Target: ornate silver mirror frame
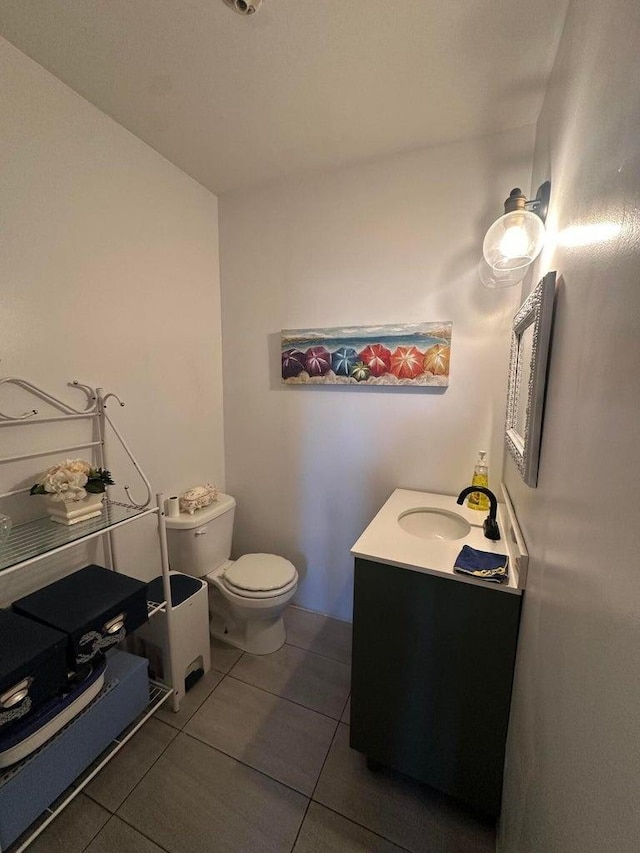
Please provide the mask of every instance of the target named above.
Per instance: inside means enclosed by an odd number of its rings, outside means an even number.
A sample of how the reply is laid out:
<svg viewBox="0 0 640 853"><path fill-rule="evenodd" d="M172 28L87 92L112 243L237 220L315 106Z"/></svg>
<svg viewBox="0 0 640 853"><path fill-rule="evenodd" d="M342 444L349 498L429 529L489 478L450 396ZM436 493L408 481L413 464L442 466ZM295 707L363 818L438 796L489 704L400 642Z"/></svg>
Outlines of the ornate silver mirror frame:
<svg viewBox="0 0 640 853"><path fill-rule="evenodd" d="M511 346L505 438L507 448L512 457L521 476L527 485L535 487L537 483L540 444L546 375L555 289L556 272L548 272L527 298L514 317Z"/></svg>

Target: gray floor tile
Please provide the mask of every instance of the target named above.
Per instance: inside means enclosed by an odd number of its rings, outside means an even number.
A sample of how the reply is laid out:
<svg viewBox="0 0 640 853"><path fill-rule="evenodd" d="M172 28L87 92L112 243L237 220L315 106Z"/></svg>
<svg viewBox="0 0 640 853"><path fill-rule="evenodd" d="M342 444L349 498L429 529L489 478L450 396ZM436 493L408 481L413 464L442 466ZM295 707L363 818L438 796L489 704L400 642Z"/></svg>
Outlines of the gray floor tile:
<svg viewBox="0 0 640 853"><path fill-rule="evenodd" d="M341 718L341 722L350 725L350 718L351 698L349 697L344 710Z"/></svg>
<svg viewBox="0 0 640 853"><path fill-rule="evenodd" d="M285 612L284 619L287 632L287 642L292 645L309 650L321 655L338 660L346 664L351 664L351 644L352 624L293 606L289 606Z"/></svg>
<svg viewBox="0 0 640 853"><path fill-rule="evenodd" d="M110 813L83 794L79 794L66 808L43 832L33 843L29 848L29 853L81 853L102 828L110 818ZM6 853L11 853L11 847ZM13 848L17 848L18 842Z"/></svg>
<svg viewBox="0 0 640 853"><path fill-rule="evenodd" d="M89 784L85 790L90 797L111 812L115 812L133 789L177 734L177 730L152 717L133 736Z"/></svg>
<svg viewBox="0 0 640 853"><path fill-rule="evenodd" d="M211 665L213 669L226 674L230 671L242 655L242 651L230 645L216 639L211 639Z"/></svg>
<svg viewBox="0 0 640 853"><path fill-rule="evenodd" d="M179 730L183 728L191 717L224 677L222 673L212 669L207 673L186 693L181 702L180 712L174 713L171 709L169 700L154 714L155 718Z"/></svg>
<svg viewBox="0 0 640 853"><path fill-rule="evenodd" d="M142 833L173 853L289 853L303 818L308 800L296 792L181 732L119 810L119 815Z"/></svg>
<svg viewBox="0 0 640 853"><path fill-rule="evenodd" d="M404 777L386 770L373 773L367 769L364 756L348 748L349 728L341 723L314 794L314 799L393 842L415 853L490 853L495 850L495 834L493 828L478 821L465 810L443 795Z"/></svg>
<svg viewBox="0 0 640 853"><path fill-rule="evenodd" d="M307 813L296 844L293 853L404 853L403 849L387 841L316 803L312 802Z"/></svg>
<svg viewBox="0 0 640 853"><path fill-rule="evenodd" d="M162 849L114 815L87 848L85 853L163 853Z"/></svg>
<svg viewBox="0 0 640 853"><path fill-rule="evenodd" d="M185 727L186 732L307 795L312 793L329 749L337 724L329 718L228 676L203 704Z"/></svg>
<svg viewBox="0 0 640 853"><path fill-rule="evenodd" d="M340 662L328 659L285 644L280 650L272 654L263 656L255 656L244 654L233 670L233 677L298 703L339 720L350 689L350 667Z"/></svg>

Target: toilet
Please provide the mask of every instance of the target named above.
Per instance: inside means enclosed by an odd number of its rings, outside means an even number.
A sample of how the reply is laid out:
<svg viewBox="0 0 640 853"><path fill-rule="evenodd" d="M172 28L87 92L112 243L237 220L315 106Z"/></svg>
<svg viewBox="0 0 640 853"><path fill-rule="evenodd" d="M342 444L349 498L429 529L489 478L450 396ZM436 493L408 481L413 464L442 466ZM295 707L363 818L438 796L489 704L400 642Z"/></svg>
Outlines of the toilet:
<svg viewBox="0 0 640 853"><path fill-rule="evenodd" d="M181 513L176 517L165 518L170 569L204 579L208 585L210 628L211 636L252 654L263 655L276 651L284 644L286 637L283 615L284 608L294 595L297 587L298 575L292 563L281 557L270 554L247 554L234 561L230 560L233 526L236 503L234 497L220 493L217 501L191 514Z"/></svg>

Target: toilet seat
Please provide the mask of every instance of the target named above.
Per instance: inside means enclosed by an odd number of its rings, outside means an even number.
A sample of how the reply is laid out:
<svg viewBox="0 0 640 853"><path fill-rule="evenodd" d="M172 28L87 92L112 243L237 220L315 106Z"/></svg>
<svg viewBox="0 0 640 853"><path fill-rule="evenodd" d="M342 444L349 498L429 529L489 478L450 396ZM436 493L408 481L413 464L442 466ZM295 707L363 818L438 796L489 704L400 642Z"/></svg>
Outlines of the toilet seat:
<svg viewBox="0 0 640 853"><path fill-rule="evenodd" d="M296 588L298 581L297 575L290 583L283 587L276 590L252 592L238 588L226 582L223 577L218 583L223 587L225 595L231 596L237 599L252 600L262 600L266 603L280 597L285 595Z"/></svg>
<svg viewBox="0 0 640 853"><path fill-rule="evenodd" d="M248 598L272 598L286 593L296 585L298 578L297 572L292 563L281 557L270 554L247 554L230 564L220 578L225 587L231 592L237 595Z"/></svg>

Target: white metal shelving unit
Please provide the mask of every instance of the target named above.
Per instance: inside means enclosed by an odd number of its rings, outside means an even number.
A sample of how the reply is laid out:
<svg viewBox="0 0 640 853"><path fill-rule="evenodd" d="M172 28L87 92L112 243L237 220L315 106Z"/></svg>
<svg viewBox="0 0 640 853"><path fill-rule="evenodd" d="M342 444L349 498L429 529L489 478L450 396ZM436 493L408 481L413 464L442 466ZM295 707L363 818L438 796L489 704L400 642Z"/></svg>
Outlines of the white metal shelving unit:
<svg viewBox="0 0 640 853"><path fill-rule="evenodd" d="M40 414L36 407L18 415L9 415L0 409L0 435L3 428L29 426L35 424L60 424L87 420L93 428L92 441L0 458L0 465L57 456L90 449L95 456L94 465L109 469L106 436L110 433L119 442L146 489L146 499L139 503L133 499L129 485L124 485L127 502L111 500L112 487L107 487L108 495L100 516L69 527L51 522L49 518L40 518L15 526L7 543L0 547L0 581L11 573L98 537L105 536L107 559L112 569L117 571L116 549L112 534L116 529L150 515L157 515L164 599L160 602L148 602L149 618L159 612L166 612L169 650L172 646L173 625L167 544L162 493L156 493L153 506L150 482L107 412L108 403L112 398L120 406L124 405L116 395L75 381L68 384L85 394L85 408L78 409L46 392L27 380L14 377L0 378L0 385L18 388L37 400L43 401L55 411L54 415ZM174 684L171 652L166 684L150 681L150 702L142 713L58 799L12 847L12 853L21 853L68 804L119 750L138 729L163 703L170 700L174 711L178 711L184 691L183 686ZM1 492L0 501L28 493L29 486ZM0 774L0 781L6 775L18 772L19 763Z"/></svg>

